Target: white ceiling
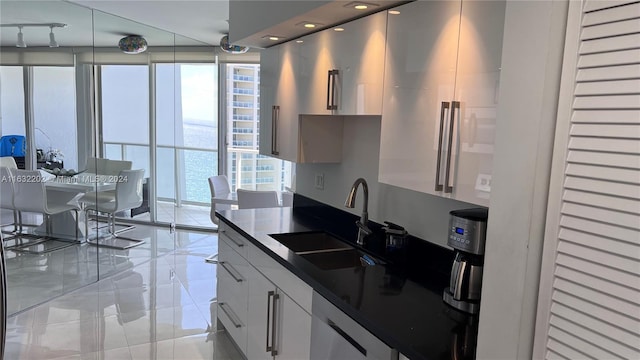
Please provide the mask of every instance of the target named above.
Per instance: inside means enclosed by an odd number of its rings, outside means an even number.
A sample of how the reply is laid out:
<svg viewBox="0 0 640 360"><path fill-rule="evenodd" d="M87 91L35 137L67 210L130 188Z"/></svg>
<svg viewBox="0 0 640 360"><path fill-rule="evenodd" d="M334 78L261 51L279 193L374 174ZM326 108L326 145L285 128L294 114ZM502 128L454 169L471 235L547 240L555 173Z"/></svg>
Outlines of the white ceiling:
<svg viewBox="0 0 640 360"><path fill-rule="evenodd" d="M28 23L63 23L69 25L65 28L54 28L55 37L61 47L79 46L116 47L120 38L127 35L140 35L146 38L150 46L195 45L218 45L221 37L227 32L228 1L135 1L94 1L86 0L73 2L57 0L0 0L0 24ZM28 48L47 47L49 42L49 27L24 27L22 31ZM0 46L16 46L18 27L0 27Z"/></svg>
<svg viewBox="0 0 640 360"><path fill-rule="evenodd" d="M190 38L211 45L218 45L222 37L228 32L229 0L199 0L195 1L187 0L157 0L153 1L137 0L70 0L70 2L78 4L128 19Z"/></svg>

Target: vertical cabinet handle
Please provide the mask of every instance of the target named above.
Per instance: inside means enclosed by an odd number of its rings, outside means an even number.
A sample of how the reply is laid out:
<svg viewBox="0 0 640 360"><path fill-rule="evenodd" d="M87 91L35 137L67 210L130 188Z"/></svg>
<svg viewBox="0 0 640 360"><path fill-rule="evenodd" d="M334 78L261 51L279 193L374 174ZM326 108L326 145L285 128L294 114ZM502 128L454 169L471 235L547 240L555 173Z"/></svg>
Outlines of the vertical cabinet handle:
<svg viewBox="0 0 640 360"><path fill-rule="evenodd" d="M277 332L276 326L277 322L277 302L279 298L279 294L275 293L275 291L269 291L267 295L267 326L266 347L266 351L271 353L272 356L276 356L278 353L275 345L276 343L275 337Z"/></svg>
<svg viewBox="0 0 640 360"><path fill-rule="evenodd" d="M443 191L443 186L440 182L441 163L442 157L442 152L443 134L445 113L449 108L449 102L441 102L441 110L439 127L438 146L437 154L435 186L435 191Z"/></svg>
<svg viewBox="0 0 640 360"><path fill-rule="evenodd" d="M279 155L279 152L277 150L277 133L279 116L279 112L280 108L278 105L274 105L273 107L272 105L272 143L271 154L274 155Z"/></svg>
<svg viewBox="0 0 640 360"><path fill-rule="evenodd" d="M333 69L328 71L327 102L326 101L327 106L327 110L335 110L339 108L336 102L336 81L339 74L339 69Z"/></svg>
<svg viewBox="0 0 640 360"><path fill-rule="evenodd" d="M445 176L445 186L444 193L452 193L453 189L452 184L450 187L451 167L452 148L453 138L454 123L455 121L456 109L460 109L460 101L452 101L451 110L451 114L449 128L449 133L447 158Z"/></svg>
<svg viewBox="0 0 640 360"><path fill-rule="evenodd" d="M232 241L235 245L239 247L243 247L244 245L244 243L238 242L232 237L227 235L225 230L222 231L222 232L225 236L228 239Z"/></svg>

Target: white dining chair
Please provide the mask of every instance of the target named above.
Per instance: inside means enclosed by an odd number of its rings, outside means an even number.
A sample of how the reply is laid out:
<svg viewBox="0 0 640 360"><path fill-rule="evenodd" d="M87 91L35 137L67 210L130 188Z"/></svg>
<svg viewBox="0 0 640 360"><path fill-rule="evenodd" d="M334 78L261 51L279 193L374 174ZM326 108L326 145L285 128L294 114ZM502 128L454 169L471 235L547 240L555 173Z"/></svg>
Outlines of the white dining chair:
<svg viewBox="0 0 640 360"><path fill-rule="evenodd" d="M14 200L13 169L16 169L17 167L12 168L7 166L2 165L0 168L0 209L9 210L13 212L13 230L12 234L16 234L18 231L18 212L15 208L14 204ZM12 224L10 223L6 224L2 224L1 227L7 226ZM11 157L12 161L14 159Z"/></svg>
<svg viewBox="0 0 640 360"><path fill-rule="evenodd" d="M14 207L19 213L18 220L19 230L22 234L22 216L19 216L24 212L39 213L44 215L45 237L41 240L60 240L52 238L52 234L51 215L59 214L70 211L75 212L75 240L79 242L78 233L78 224L80 207L74 203L60 203L55 200L55 197L48 196L45 186L38 170L23 170L17 169L12 171L14 178ZM62 247L57 247L36 253L41 253L59 249ZM33 243L25 245L29 248ZM16 248L18 251L22 248Z"/></svg>
<svg viewBox="0 0 640 360"><path fill-rule="evenodd" d="M278 196L276 191L256 191L250 190L238 189L237 191L238 205L239 209L266 208L275 207L279 207Z"/></svg>
<svg viewBox="0 0 640 360"><path fill-rule="evenodd" d="M215 176L212 176L208 178L209 185L211 197L211 203L210 218L214 224L218 224L218 220L215 216L215 210L226 210L231 209L231 204L221 204L215 202L214 198L218 197L219 198L228 196L231 192L230 183L229 185L228 178L224 175L219 175Z"/></svg>
<svg viewBox="0 0 640 360"><path fill-rule="evenodd" d="M116 233L115 226L115 213L139 207L143 201L142 184L143 186L144 169L136 170L123 170L119 172L115 191L104 194L87 194L80 198L79 202L83 204L86 219L88 219L90 210L96 213L104 213L108 214L109 239L103 238L102 240L99 235L92 239L88 238L87 242L91 244L110 247L118 249L127 249L142 244L145 240L134 239L120 236ZM85 221L85 235L88 235L88 221Z"/></svg>

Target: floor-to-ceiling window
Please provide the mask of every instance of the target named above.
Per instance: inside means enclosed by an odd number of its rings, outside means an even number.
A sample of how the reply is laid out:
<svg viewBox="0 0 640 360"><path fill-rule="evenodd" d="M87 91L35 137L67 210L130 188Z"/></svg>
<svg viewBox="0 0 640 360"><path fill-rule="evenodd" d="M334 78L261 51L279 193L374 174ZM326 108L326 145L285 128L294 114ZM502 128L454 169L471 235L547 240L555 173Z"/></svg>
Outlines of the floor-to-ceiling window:
<svg viewBox="0 0 640 360"><path fill-rule="evenodd" d="M0 133L4 135L25 135L25 117L23 75L23 66L0 66L0 116L1 120L0 125Z"/></svg>
<svg viewBox="0 0 640 360"><path fill-rule="evenodd" d="M77 169L85 164L78 165L78 154L76 138L76 105L75 72L74 67L33 67L33 101L34 133L36 149L42 149L48 161L54 158L63 162L65 169Z"/></svg>

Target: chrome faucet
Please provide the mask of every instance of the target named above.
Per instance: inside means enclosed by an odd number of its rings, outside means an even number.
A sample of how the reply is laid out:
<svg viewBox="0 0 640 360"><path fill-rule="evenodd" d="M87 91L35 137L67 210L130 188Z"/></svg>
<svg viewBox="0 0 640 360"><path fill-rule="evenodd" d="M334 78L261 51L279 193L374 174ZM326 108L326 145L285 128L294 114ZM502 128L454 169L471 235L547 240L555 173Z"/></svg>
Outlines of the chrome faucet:
<svg viewBox="0 0 640 360"><path fill-rule="evenodd" d="M364 194L364 198L363 209L360 220L356 221L356 223L358 230L357 244L363 247L364 243L365 237L372 234L372 230L368 226L368 186L364 178L358 178L352 186L344 205L348 208L354 208L358 185L362 184Z"/></svg>

